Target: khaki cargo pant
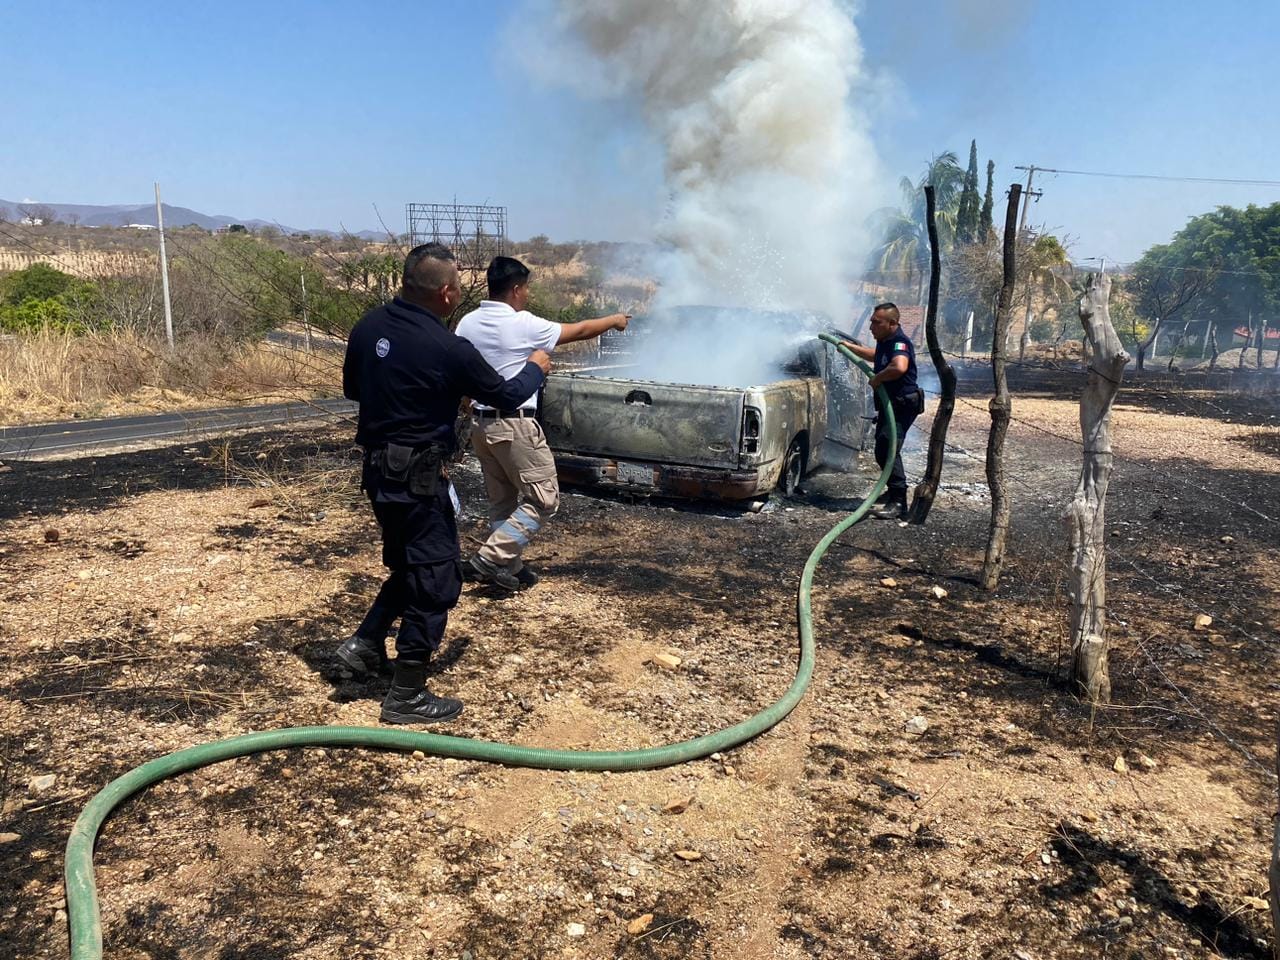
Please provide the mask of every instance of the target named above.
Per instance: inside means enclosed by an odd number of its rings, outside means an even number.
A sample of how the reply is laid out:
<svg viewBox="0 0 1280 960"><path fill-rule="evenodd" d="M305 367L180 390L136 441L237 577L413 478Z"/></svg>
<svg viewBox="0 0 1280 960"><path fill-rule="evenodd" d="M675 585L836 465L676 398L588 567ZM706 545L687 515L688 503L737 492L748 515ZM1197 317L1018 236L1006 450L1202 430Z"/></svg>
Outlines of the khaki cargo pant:
<svg viewBox="0 0 1280 960"><path fill-rule="evenodd" d="M559 490L554 459L540 424L534 418L478 418L473 421L471 437L473 449L481 465L488 498L491 535L478 552L480 557L516 573L523 567L521 552L559 507Z"/></svg>

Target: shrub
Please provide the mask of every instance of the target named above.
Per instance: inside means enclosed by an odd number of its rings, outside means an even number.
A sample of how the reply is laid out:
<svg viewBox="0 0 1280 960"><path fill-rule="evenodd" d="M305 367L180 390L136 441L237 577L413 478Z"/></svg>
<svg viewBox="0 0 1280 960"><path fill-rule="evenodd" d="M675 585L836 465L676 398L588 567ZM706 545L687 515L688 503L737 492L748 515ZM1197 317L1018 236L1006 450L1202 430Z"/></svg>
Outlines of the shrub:
<svg viewBox="0 0 1280 960"><path fill-rule="evenodd" d="M13 273L0 282L0 297L6 305L17 306L29 300L44 301L60 296L78 282L74 277L42 262L37 262L31 266Z"/></svg>
<svg viewBox="0 0 1280 960"><path fill-rule="evenodd" d="M95 312L101 291L95 284L75 278L44 263L38 263L11 274L0 281L0 329L12 332L30 332L47 329L82 333L96 326Z"/></svg>

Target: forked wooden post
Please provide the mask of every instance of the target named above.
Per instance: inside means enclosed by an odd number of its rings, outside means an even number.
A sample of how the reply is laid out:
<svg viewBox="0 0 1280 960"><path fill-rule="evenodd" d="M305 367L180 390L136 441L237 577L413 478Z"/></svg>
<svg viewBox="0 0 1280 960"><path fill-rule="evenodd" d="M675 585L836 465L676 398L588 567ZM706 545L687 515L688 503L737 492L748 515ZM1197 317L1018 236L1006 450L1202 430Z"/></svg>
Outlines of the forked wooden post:
<svg viewBox="0 0 1280 960"><path fill-rule="evenodd" d="M1072 681L1077 692L1093 704L1110 702L1106 613L1105 504L1113 462L1110 434L1111 407L1121 384L1124 369L1130 359L1110 321L1108 301L1112 282L1108 276L1092 275L1079 304L1079 313L1092 354L1086 386L1081 398L1080 417L1083 445L1083 463L1077 490L1065 514L1071 533L1072 565L1068 591L1072 602L1071 619Z"/></svg>
<svg viewBox="0 0 1280 960"><path fill-rule="evenodd" d="M1010 520L1010 506L1004 484L1003 449L1011 414L1011 403L1006 374L1006 348L1016 273L1017 212L1022 186L1014 183L1010 188L1003 239L1003 282L998 298L991 353L995 394L989 402L991 422L986 453L986 474L991 495L992 513L987 546L980 578L982 588L989 591L997 588L1004 559Z"/></svg>
<svg viewBox="0 0 1280 960"><path fill-rule="evenodd" d="M915 489L909 519L912 524L923 524L928 517L939 487L945 452L945 443L950 421L954 412L957 381L956 374L947 361L937 336L937 317L941 266L937 230L934 186L925 185L927 227L930 241L931 261L929 296L925 327L929 353L941 385L941 392L931 431L925 475Z"/></svg>

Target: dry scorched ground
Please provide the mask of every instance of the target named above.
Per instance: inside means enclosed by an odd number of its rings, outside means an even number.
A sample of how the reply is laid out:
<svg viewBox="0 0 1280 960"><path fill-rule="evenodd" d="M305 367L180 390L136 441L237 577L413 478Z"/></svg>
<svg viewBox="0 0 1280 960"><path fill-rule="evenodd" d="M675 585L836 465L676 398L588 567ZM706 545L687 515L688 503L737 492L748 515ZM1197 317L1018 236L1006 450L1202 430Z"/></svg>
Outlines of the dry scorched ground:
<svg viewBox="0 0 1280 960"><path fill-rule="evenodd" d="M96 853L109 958L159 958L550 957L1266 957L1265 870L1271 825L1275 675L1277 454L1266 425L1200 407L1172 410L1138 394L1116 411L1119 458L1110 504L1114 708L1093 716L1063 688L1066 544L1059 516L1079 470L1072 401L1019 397L1008 453L1015 522L1002 587L991 597L974 586L988 522L980 469L987 417L979 398L959 407L944 492L926 528L867 521L845 535L820 569L816 585L817 673L803 704L772 732L723 756L660 771L612 775L548 772L365 751L303 750L238 759L171 780L132 800L106 825ZM356 683L335 674L332 648L356 623L380 579L374 525L350 487L352 452L339 433L239 438L230 451L202 446L15 467L0 501L0 763L0 955L28 958L66 955L61 849L77 811L106 781L163 752L263 728L301 724L373 724L386 681ZM605 749L658 745L725 728L779 697L795 662L794 591L807 551L845 509L854 483L816 477L807 496L755 515L572 495L532 555L545 580L512 600L467 587L431 683L466 700L466 713L446 732L530 745ZM482 493L473 466L457 474L471 510ZM659 652L680 657L676 670L654 664Z"/></svg>

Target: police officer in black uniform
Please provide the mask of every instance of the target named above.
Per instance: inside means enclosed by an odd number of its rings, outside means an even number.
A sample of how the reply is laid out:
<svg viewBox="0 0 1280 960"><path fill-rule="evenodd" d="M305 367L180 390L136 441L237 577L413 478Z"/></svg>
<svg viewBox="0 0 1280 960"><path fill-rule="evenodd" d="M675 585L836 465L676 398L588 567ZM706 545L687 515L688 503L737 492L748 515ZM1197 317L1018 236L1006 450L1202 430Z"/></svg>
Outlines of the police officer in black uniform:
<svg viewBox="0 0 1280 960"><path fill-rule="evenodd" d="M924 395L918 386L914 345L899 327L899 311L895 304L887 302L873 307L870 325L871 332L876 342L874 349L844 340L844 345L864 360L872 361L874 374L868 383L872 389L883 386L890 399L897 430L898 448L885 492L870 515L882 519L906 519L908 513L906 480L901 457L901 448L907 432L916 418L924 410ZM881 402L877 391L875 401L878 416L875 438L875 460L883 470L892 441L888 420L881 409Z"/></svg>
<svg viewBox="0 0 1280 960"><path fill-rule="evenodd" d="M391 303L371 310L355 325L349 338L343 368L344 395L359 404L357 442L365 451L362 482L382 531L382 560L390 572L359 629L337 649L337 658L359 678L388 666L384 643L393 621L400 618L393 684L381 707L381 720L390 723L421 723L454 719L462 710L461 700L433 695L425 686L426 664L444 636L448 613L461 594L462 576L452 488L442 468L457 444L454 425L463 395L500 409L517 408L540 387L550 367L550 356L538 349L515 377L505 381L468 342L450 333L442 321L461 301L459 274L452 252L439 243L416 246L405 258L402 292Z"/></svg>

